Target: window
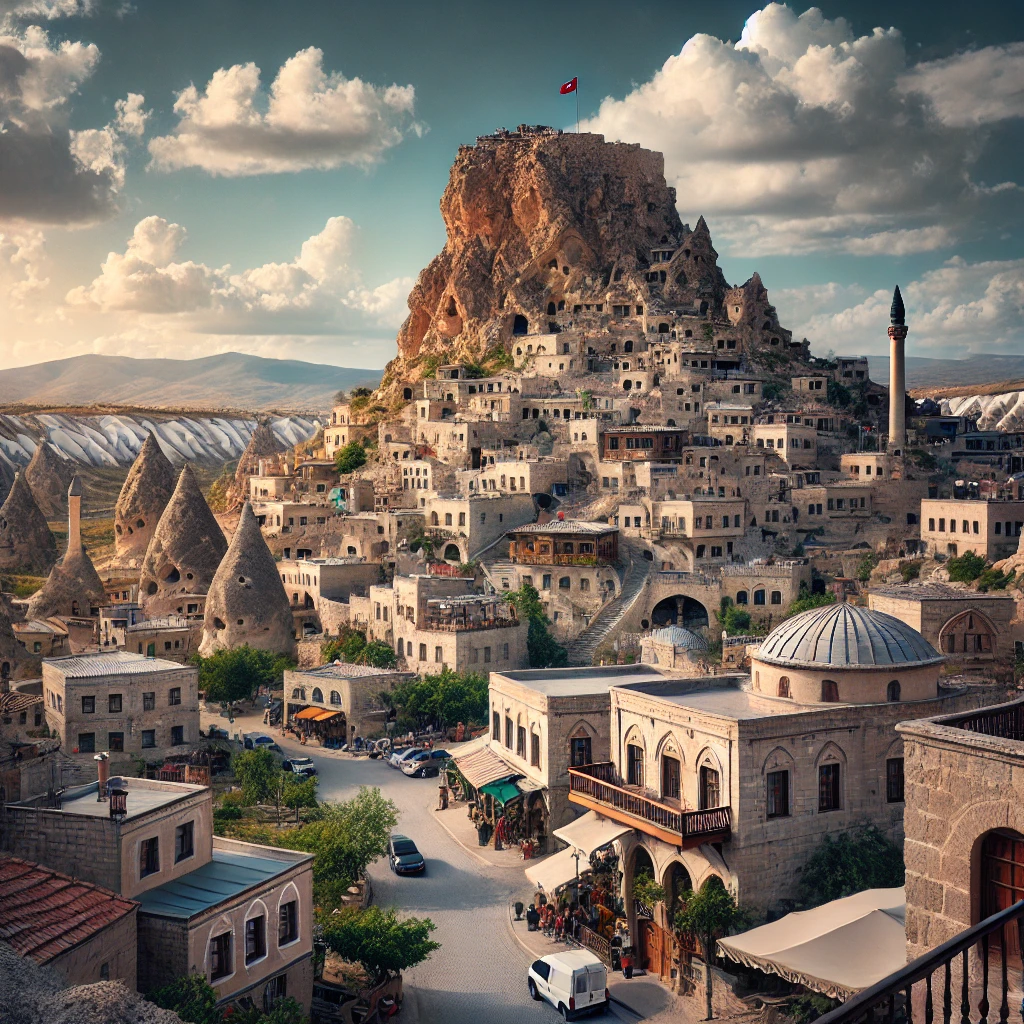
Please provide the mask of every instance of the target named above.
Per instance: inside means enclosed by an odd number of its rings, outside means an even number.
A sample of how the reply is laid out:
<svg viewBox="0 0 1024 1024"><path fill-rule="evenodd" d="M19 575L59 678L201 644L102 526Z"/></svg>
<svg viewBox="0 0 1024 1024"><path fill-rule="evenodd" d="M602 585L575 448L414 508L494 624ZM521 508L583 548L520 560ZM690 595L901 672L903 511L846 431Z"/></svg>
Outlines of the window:
<svg viewBox="0 0 1024 1024"><path fill-rule="evenodd" d="M517 726L516 735L516 755L525 759L526 755L526 729L522 726Z"/></svg>
<svg viewBox="0 0 1024 1024"><path fill-rule="evenodd" d="M886 759L886 793L887 803L904 802L904 757Z"/></svg>
<svg viewBox="0 0 1024 1024"><path fill-rule="evenodd" d="M488 646L483 649L484 651L484 662L488 664L491 660L491 652L492 650L490 646Z"/></svg>
<svg viewBox="0 0 1024 1024"><path fill-rule="evenodd" d="M840 776L841 766L837 763L829 763L819 766L819 812L825 812L840 809L841 804L840 793Z"/></svg>
<svg viewBox="0 0 1024 1024"><path fill-rule="evenodd" d="M540 767L540 736L536 733L531 733L530 741L530 762L531 766Z"/></svg>
<svg viewBox="0 0 1024 1024"><path fill-rule="evenodd" d="M443 648L440 646L436 646L434 653L434 659L435 663L443 663Z"/></svg>
<svg viewBox="0 0 1024 1024"><path fill-rule="evenodd" d="M501 733L501 719L498 711L492 711L492 739L500 741Z"/></svg>
<svg viewBox="0 0 1024 1024"><path fill-rule="evenodd" d="M265 916L260 916L248 919L245 923L245 963L249 964L265 956L266 952L265 929Z"/></svg>
<svg viewBox="0 0 1024 1024"><path fill-rule="evenodd" d="M105 981L109 980L110 976L109 962L104 962L100 968L100 980Z"/></svg>
<svg viewBox="0 0 1024 1024"><path fill-rule="evenodd" d="M756 590L753 595L754 599L753 603L756 606L764 606L766 602L766 592L763 590Z"/></svg>
<svg viewBox="0 0 1024 1024"><path fill-rule="evenodd" d="M264 990L263 1002L265 1011L270 1011L279 1003L287 997L287 974L280 974L270 979L267 984Z"/></svg>
<svg viewBox="0 0 1024 1024"><path fill-rule="evenodd" d="M772 591L770 601L771 605L781 605L782 601L782 593L779 591Z"/></svg>
<svg viewBox="0 0 1024 1024"><path fill-rule="evenodd" d="M82 714L90 714L95 712L95 696L82 696Z"/></svg>
<svg viewBox="0 0 1024 1024"><path fill-rule="evenodd" d="M292 900L281 905L279 912L278 945L285 945L298 939L297 901Z"/></svg>
<svg viewBox="0 0 1024 1024"><path fill-rule="evenodd" d="M899 702L901 698L901 688L898 680L893 680L888 683L886 702Z"/></svg>
<svg viewBox="0 0 1024 1024"><path fill-rule="evenodd" d="M503 649L502 660L509 661L509 644L504 642Z"/></svg>
<svg viewBox="0 0 1024 1024"><path fill-rule="evenodd" d="M721 797L720 776L719 771L705 764L700 770L699 777L699 809L707 809L721 806Z"/></svg>
<svg viewBox="0 0 1024 1024"><path fill-rule="evenodd" d="M784 676L779 678L777 692L777 696L785 698L790 698L791 696L790 681L788 677Z"/></svg>
<svg viewBox="0 0 1024 1024"><path fill-rule="evenodd" d="M156 747L155 730L143 730L141 734L141 744L142 748L151 748Z"/></svg>
<svg viewBox="0 0 1024 1024"><path fill-rule="evenodd" d="M168 702L170 706L181 705L181 687L175 687L168 690Z"/></svg>
<svg viewBox="0 0 1024 1024"><path fill-rule="evenodd" d="M427 647L425 643L421 643L419 646L419 661L427 661Z"/></svg>
<svg viewBox="0 0 1024 1024"><path fill-rule="evenodd" d="M504 744L508 749L512 749L513 743L513 736L514 724L511 717L506 716L505 721L505 739Z"/></svg>
<svg viewBox="0 0 1024 1024"><path fill-rule="evenodd" d="M212 981L225 977L233 973L231 933L227 932L216 936L211 939L210 950L210 977Z"/></svg>
<svg viewBox="0 0 1024 1024"><path fill-rule="evenodd" d="M821 702L839 702L839 695L838 684L834 681L830 680L823 680L821 688Z"/></svg>
<svg viewBox="0 0 1024 1024"><path fill-rule="evenodd" d="M155 692L143 692L143 711L150 711L155 710Z"/></svg>
<svg viewBox="0 0 1024 1024"><path fill-rule="evenodd" d="M644 749L636 744L627 744L627 784L640 787L644 787Z"/></svg>
<svg viewBox="0 0 1024 1024"><path fill-rule="evenodd" d="M681 788L681 766L678 758L669 756L662 756L662 797L668 799L679 799Z"/></svg>
<svg viewBox="0 0 1024 1024"><path fill-rule="evenodd" d="M95 733L85 733L78 736L78 751L83 754L94 753L95 749Z"/></svg>
<svg viewBox="0 0 1024 1024"><path fill-rule="evenodd" d="M561 577L559 580L559 589L570 589L571 582L569 577Z"/></svg>
<svg viewBox="0 0 1024 1024"><path fill-rule="evenodd" d="M175 864L194 855L194 821L189 821L177 827L175 831Z"/></svg>
<svg viewBox="0 0 1024 1024"><path fill-rule="evenodd" d="M108 709L109 713L121 713L122 709L122 694L110 694L108 697Z"/></svg>
<svg viewBox="0 0 1024 1024"><path fill-rule="evenodd" d="M124 751L124 734L121 730L114 732L108 732L108 749L111 751Z"/></svg>
<svg viewBox="0 0 1024 1024"><path fill-rule="evenodd" d="M184 727L179 725L171 728L171 746L183 745L185 741L184 736Z"/></svg>
<svg viewBox="0 0 1024 1024"><path fill-rule="evenodd" d="M767 818L787 817L790 813L789 806L789 770L781 770L767 773Z"/></svg>
<svg viewBox="0 0 1024 1024"><path fill-rule="evenodd" d="M575 737L570 740L570 767L580 767L592 763L591 742L591 738L587 736L582 737Z"/></svg>
<svg viewBox="0 0 1024 1024"><path fill-rule="evenodd" d="M156 837L143 840L140 844L140 854L139 865L140 879L159 871L159 841Z"/></svg>

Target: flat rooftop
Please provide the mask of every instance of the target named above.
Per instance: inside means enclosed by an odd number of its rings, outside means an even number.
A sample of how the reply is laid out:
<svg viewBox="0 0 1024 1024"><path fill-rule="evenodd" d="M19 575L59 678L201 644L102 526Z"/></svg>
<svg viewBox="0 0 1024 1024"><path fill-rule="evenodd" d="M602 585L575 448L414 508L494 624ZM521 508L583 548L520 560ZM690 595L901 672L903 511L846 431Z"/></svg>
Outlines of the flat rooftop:
<svg viewBox="0 0 1024 1024"><path fill-rule="evenodd" d="M67 678L87 678L123 675L150 674L171 671L181 671L183 666L172 661L148 657L138 654L121 651L114 653L102 653L43 659L44 663L54 668Z"/></svg>
<svg viewBox="0 0 1024 1024"><path fill-rule="evenodd" d="M600 523L569 520L552 520L543 524L536 523L508 530L506 535L531 534L556 534L595 535L618 532L618 527Z"/></svg>
<svg viewBox="0 0 1024 1024"><path fill-rule="evenodd" d="M293 868L296 864L310 855L294 855L288 859L279 859L213 848L212 860L188 874L142 893L138 898L140 912L175 918L189 918Z"/></svg>
<svg viewBox="0 0 1024 1024"><path fill-rule="evenodd" d="M197 785L120 777L114 776L110 781L117 784L113 787L127 789L127 818L134 818L166 806L178 800L203 792L207 787ZM75 814L93 817L109 817L109 802L97 800L98 783L93 783L86 786L68 790L65 794L60 809L64 813Z"/></svg>
<svg viewBox="0 0 1024 1024"><path fill-rule="evenodd" d="M504 678L549 696L555 697L568 696L582 696L607 692L612 686L648 683L665 683L666 677L655 668L642 665L525 670L492 673L492 677Z"/></svg>
<svg viewBox="0 0 1024 1024"><path fill-rule="evenodd" d="M947 600L976 600L1001 601L1014 600L1005 591L1000 593L985 593L974 590L957 588L940 584L931 583L920 585L871 587L870 594L910 601Z"/></svg>
<svg viewBox="0 0 1024 1024"><path fill-rule="evenodd" d="M734 687L720 687L683 693L664 692L666 688L657 686L652 688L634 686L629 689L639 690L659 699L697 712L714 715L736 721L753 720L814 710L809 706L798 704L789 699L765 697Z"/></svg>

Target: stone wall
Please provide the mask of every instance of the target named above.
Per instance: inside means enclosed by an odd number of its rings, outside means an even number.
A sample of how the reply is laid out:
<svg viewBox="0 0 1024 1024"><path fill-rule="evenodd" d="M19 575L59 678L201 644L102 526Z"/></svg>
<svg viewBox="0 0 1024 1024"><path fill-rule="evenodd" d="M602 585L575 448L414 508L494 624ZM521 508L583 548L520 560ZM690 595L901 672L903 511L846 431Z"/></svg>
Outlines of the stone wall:
<svg viewBox="0 0 1024 1024"><path fill-rule="evenodd" d="M135 909L79 944L51 960L48 965L60 974L69 985L80 985L93 984L102 980L120 981L130 990L136 990L138 964L136 935L137 925ZM101 968L106 965L108 969L106 980L101 975Z"/></svg>

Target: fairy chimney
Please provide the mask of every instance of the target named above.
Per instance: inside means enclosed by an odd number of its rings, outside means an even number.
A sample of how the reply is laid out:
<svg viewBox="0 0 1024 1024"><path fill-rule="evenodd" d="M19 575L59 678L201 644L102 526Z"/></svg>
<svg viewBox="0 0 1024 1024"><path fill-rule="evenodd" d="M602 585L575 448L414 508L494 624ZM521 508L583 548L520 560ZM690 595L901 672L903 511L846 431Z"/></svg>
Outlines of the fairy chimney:
<svg viewBox="0 0 1024 1024"><path fill-rule="evenodd" d="M41 438L29 463L24 471L25 479L42 513L49 518L63 516L67 510L66 498L67 490L74 475L74 468L72 463L56 453L45 437Z"/></svg>
<svg viewBox="0 0 1024 1024"><path fill-rule="evenodd" d="M36 502L23 474L18 473L6 499L0 510L0 569L38 575L46 574L57 561L57 547L55 539L42 512Z"/></svg>
<svg viewBox="0 0 1024 1024"><path fill-rule="evenodd" d="M206 605L200 654L208 656L217 650L247 644L252 647L290 655L294 653L293 620L288 600L274 559L265 541L250 504L246 502L243 507L238 527L210 587Z"/></svg>
<svg viewBox="0 0 1024 1024"><path fill-rule="evenodd" d="M155 617L169 614L194 615L201 613L203 602L227 548L227 541L204 497L190 467L186 465L182 470L176 487L159 520L143 560L140 579L140 601L148 617Z"/></svg>
<svg viewBox="0 0 1024 1024"><path fill-rule="evenodd" d="M267 422L258 422L242 455L239 460L230 494L230 502L233 507L249 498L249 478L260 471L260 462L283 451L285 447L278 439Z"/></svg>
<svg viewBox="0 0 1024 1024"><path fill-rule="evenodd" d="M174 468L163 452L154 434L149 433L125 480L115 507L114 520L116 562L127 569L140 567L161 516L175 490L176 476Z"/></svg>
<svg viewBox="0 0 1024 1024"><path fill-rule="evenodd" d="M45 584L29 601L27 612L29 619L44 619L50 616L74 617L95 615L106 600L102 582L81 540L80 516L81 512L82 487L77 475L72 481L67 493L68 511L68 546L62 559L53 567Z"/></svg>

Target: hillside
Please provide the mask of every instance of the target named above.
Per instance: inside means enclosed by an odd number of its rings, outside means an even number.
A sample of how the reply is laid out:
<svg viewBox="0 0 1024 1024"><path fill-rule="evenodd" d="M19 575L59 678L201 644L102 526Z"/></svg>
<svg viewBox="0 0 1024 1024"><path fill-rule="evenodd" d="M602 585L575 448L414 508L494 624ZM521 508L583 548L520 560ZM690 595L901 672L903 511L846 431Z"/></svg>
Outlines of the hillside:
<svg viewBox="0 0 1024 1024"><path fill-rule="evenodd" d="M378 371L272 359L236 353L229 353L197 359L145 359L91 354L0 371L0 405L39 406L104 404L173 409L236 409L322 412L330 407L335 392L361 385L376 386L382 374Z"/></svg>
<svg viewBox="0 0 1024 1024"><path fill-rule="evenodd" d="M964 394L995 393L1014 389L1024 376L1024 355L978 354L962 360L937 359L915 356L907 356L906 378L908 390L916 397L947 397L955 393ZM869 359L871 379L882 384L888 384L888 355L871 355Z"/></svg>

